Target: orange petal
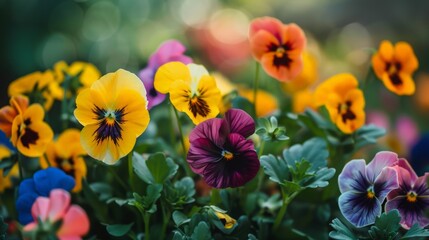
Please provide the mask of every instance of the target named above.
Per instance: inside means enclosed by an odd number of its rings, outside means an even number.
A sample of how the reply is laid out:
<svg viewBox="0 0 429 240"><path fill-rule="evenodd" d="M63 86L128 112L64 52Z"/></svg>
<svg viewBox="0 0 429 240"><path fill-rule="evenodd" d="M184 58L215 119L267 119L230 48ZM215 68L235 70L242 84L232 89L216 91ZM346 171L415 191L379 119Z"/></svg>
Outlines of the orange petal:
<svg viewBox="0 0 429 240"><path fill-rule="evenodd" d="M249 32L249 37L251 38L260 31L264 30L270 33L274 36L278 38L280 38L281 33L283 24L282 22L275 18L269 17L263 17L259 18L253 19L250 25Z"/></svg>
<svg viewBox="0 0 429 240"><path fill-rule="evenodd" d="M253 55L258 61L261 61L262 56L267 53L269 52L269 46L274 45L279 47L280 43L278 39L273 35L269 32L265 30L259 30L254 36L250 38L250 44Z"/></svg>
<svg viewBox="0 0 429 240"><path fill-rule="evenodd" d="M287 43L290 44L292 50L287 52L289 53L287 54L295 54L300 55L305 47L306 43L306 38L304 33L302 29L297 25L293 23L287 25L283 26L282 33L282 43L285 44Z"/></svg>
<svg viewBox="0 0 429 240"><path fill-rule="evenodd" d="M275 53L268 53L263 55L261 62L262 65L267 74L276 79L283 82L288 81L294 78L301 72L303 67L302 58L300 58L294 59L290 62L288 67L281 65L278 67L274 65L274 63Z"/></svg>
<svg viewBox="0 0 429 240"><path fill-rule="evenodd" d="M386 73L386 67L387 63L384 61L379 52L377 52L372 58L372 66L374 71L377 76L377 77L381 79L384 73Z"/></svg>
<svg viewBox="0 0 429 240"><path fill-rule="evenodd" d="M386 40L385 40L381 42L380 45L378 53L384 62L390 62L393 60L394 52L394 48L391 42Z"/></svg>
<svg viewBox="0 0 429 240"><path fill-rule="evenodd" d="M412 74L418 67L418 61L411 46L408 43L404 42L397 42L395 46L395 53L394 58L401 63L401 69L400 71L405 73Z"/></svg>

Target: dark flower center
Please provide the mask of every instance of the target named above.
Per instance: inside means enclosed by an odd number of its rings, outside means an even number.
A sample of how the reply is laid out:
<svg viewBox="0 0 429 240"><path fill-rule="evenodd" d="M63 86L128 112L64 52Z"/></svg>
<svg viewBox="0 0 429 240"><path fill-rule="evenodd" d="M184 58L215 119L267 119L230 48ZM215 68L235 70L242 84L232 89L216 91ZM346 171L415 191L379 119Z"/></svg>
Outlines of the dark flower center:
<svg viewBox="0 0 429 240"><path fill-rule="evenodd" d="M401 64L396 62L391 62L393 63L387 63L386 66L385 70L386 70L393 85L398 86L398 85L402 85L403 82L399 75L399 73L401 69Z"/></svg>
<svg viewBox="0 0 429 240"><path fill-rule="evenodd" d="M375 197L374 188L375 187L371 186L367 189L367 198L369 199L373 199Z"/></svg>
<svg viewBox="0 0 429 240"><path fill-rule="evenodd" d="M281 45L277 45L273 43L271 43L268 47L268 51L271 52L275 52L275 55L273 61L273 65L277 68L281 67L279 66L289 67L289 66L292 61L292 59L288 57L287 51L291 50L292 49L290 45L290 43L288 43Z"/></svg>
<svg viewBox="0 0 429 240"><path fill-rule="evenodd" d="M210 109L206 101L201 98L198 96L193 96L189 101L189 109L192 113L195 118L198 115L196 114L203 116L201 117L205 117L210 113Z"/></svg>
<svg viewBox="0 0 429 240"><path fill-rule="evenodd" d="M74 177L75 174L74 163L73 159L71 157L69 158L64 158L56 157L55 160L56 164L67 174L73 177Z"/></svg>
<svg viewBox="0 0 429 240"><path fill-rule="evenodd" d="M417 201L417 196L418 196L416 192L412 191L409 191L406 196L407 196L407 201L411 203L413 203Z"/></svg>
<svg viewBox="0 0 429 240"><path fill-rule="evenodd" d="M23 125L22 123L18 129L18 135L19 137L21 133L23 129L24 130L24 134L22 135L20 139L24 147L29 148L29 145L32 144L36 144L36 142L39 138L39 134L28 127L31 123L31 120L29 119L25 119Z"/></svg>
<svg viewBox="0 0 429 240"><path fill-rule="evenodd" d="M125 107L119 109L113 110L108 110L102 109L95 105L92 111L96 114L96 119L99 120L98 127L94 132L95 138L98 144L109 138L113 141L115 145L118 145L118 140L122 138L122 129L121 124L126 121L122 118L126 115L125 111Z"/></svg>
<svg viewBox="0 0 429 240"><path fill-rule="evenodd" d="M356 116L350 109L352 105L352 103L351 101L347 101L344 103L339 103L337 109L339 114L341 115L343 123L346 123L347 120L352 120L356 119Z"/></svg>
<svg viewBox="0 0 429 240"><path fill-rule="evenodd" d="M226 150L223 150L222 153L223 158L224 158L228 161L229 161L233 160L234 156L234 154Z"/></svg>
<svg viewBox="0 0 429 240"><path fill-rule="evenodd" d="M152 87L149 91L149 95L152 97L156 97L158 94L158 92L153 88Z"/></svg>

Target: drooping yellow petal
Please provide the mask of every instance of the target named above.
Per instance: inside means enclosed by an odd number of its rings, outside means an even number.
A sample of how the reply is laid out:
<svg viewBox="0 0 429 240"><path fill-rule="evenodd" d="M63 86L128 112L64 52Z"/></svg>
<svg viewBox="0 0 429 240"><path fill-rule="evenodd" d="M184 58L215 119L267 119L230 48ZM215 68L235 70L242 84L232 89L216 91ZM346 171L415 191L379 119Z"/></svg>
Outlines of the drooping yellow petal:
<svg viewBox="0 0 429 240"><path fill-rule="evenodd" d="M191 77L189 69L186 65L180 62L170 62L161 66L157 71L155 75L154 82L154 86L157 91L164 94L169 93L170 89L172 83L177 80L181 80L185 82L189 82L191 81Z"/></svg>

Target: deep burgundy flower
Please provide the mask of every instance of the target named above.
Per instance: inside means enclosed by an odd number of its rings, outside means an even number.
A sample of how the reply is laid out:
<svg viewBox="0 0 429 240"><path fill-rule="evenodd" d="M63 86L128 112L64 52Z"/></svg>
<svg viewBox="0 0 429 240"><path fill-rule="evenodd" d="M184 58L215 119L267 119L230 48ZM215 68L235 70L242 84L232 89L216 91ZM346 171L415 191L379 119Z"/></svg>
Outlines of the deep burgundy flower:
<svg viewBox="0 0 429 240"><path fill-rule="evenodd" d="M247 139L255 130L255 124L252 118L245 112L239 109L230 109L225 115L224 119L220 119L216 118L207 120L196 126L191 133L189 138L190 142L190 148L188 153L187 160L191 168L194 172L203 176L208 185L217 188L238 187L243 185L255 177L260 167L260 163L252 141Z"/></svg>
<svg viewBox="0 0 429 240"><path fill-rule="evenodd" d="M164 64L170 62L174 61L178 61L187 64L192 63L192 59L184 54L186 49L179 41L175 40L168 40L161 44L157 51L152 54L149 59L147 67L140 71L139 76L143 83L147 91L148 105L148 110L164 101L165 97L165 94L162 94L155 90L154 85L154 76L158 68Z"/></svg>
<svg viewBox="0 0 429 240"><path fill-rule="evenodd" d="M418 177L408 162L404 159L399 159L398 165L395 167L398 173L399 184L399 188L392 191L387 195L386 212L397 208L401 216L401 225L408 230L414 224L418 223L420 227L426 227L429 223L429 218L426 217L425 213L429 208L429 188L427 184L427 181L429 177L429 173L425 173L422 177Z"/></svg>

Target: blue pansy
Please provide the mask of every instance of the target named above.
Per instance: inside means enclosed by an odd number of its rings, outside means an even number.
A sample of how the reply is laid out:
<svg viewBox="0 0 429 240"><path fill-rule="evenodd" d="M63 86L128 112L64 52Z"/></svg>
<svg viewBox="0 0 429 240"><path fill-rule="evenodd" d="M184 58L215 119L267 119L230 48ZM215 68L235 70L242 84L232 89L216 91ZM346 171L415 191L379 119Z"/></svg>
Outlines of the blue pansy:
<svg viewBox="0 0 429 240"><path fill-rule="evenodd" d="M74 188L75 184L75 180L70 176L61 170L57 168L50 167L45 169L37 171L34 175L32 179L27 179L22 182L19 187L18 196L16 203L16 207L18 212L18 219L20 223L24 225L29 223L33 221L33 218L31 214L31 208L37 197L41 196L48 197L51 190L60 188L69 191Z"/></svg>

